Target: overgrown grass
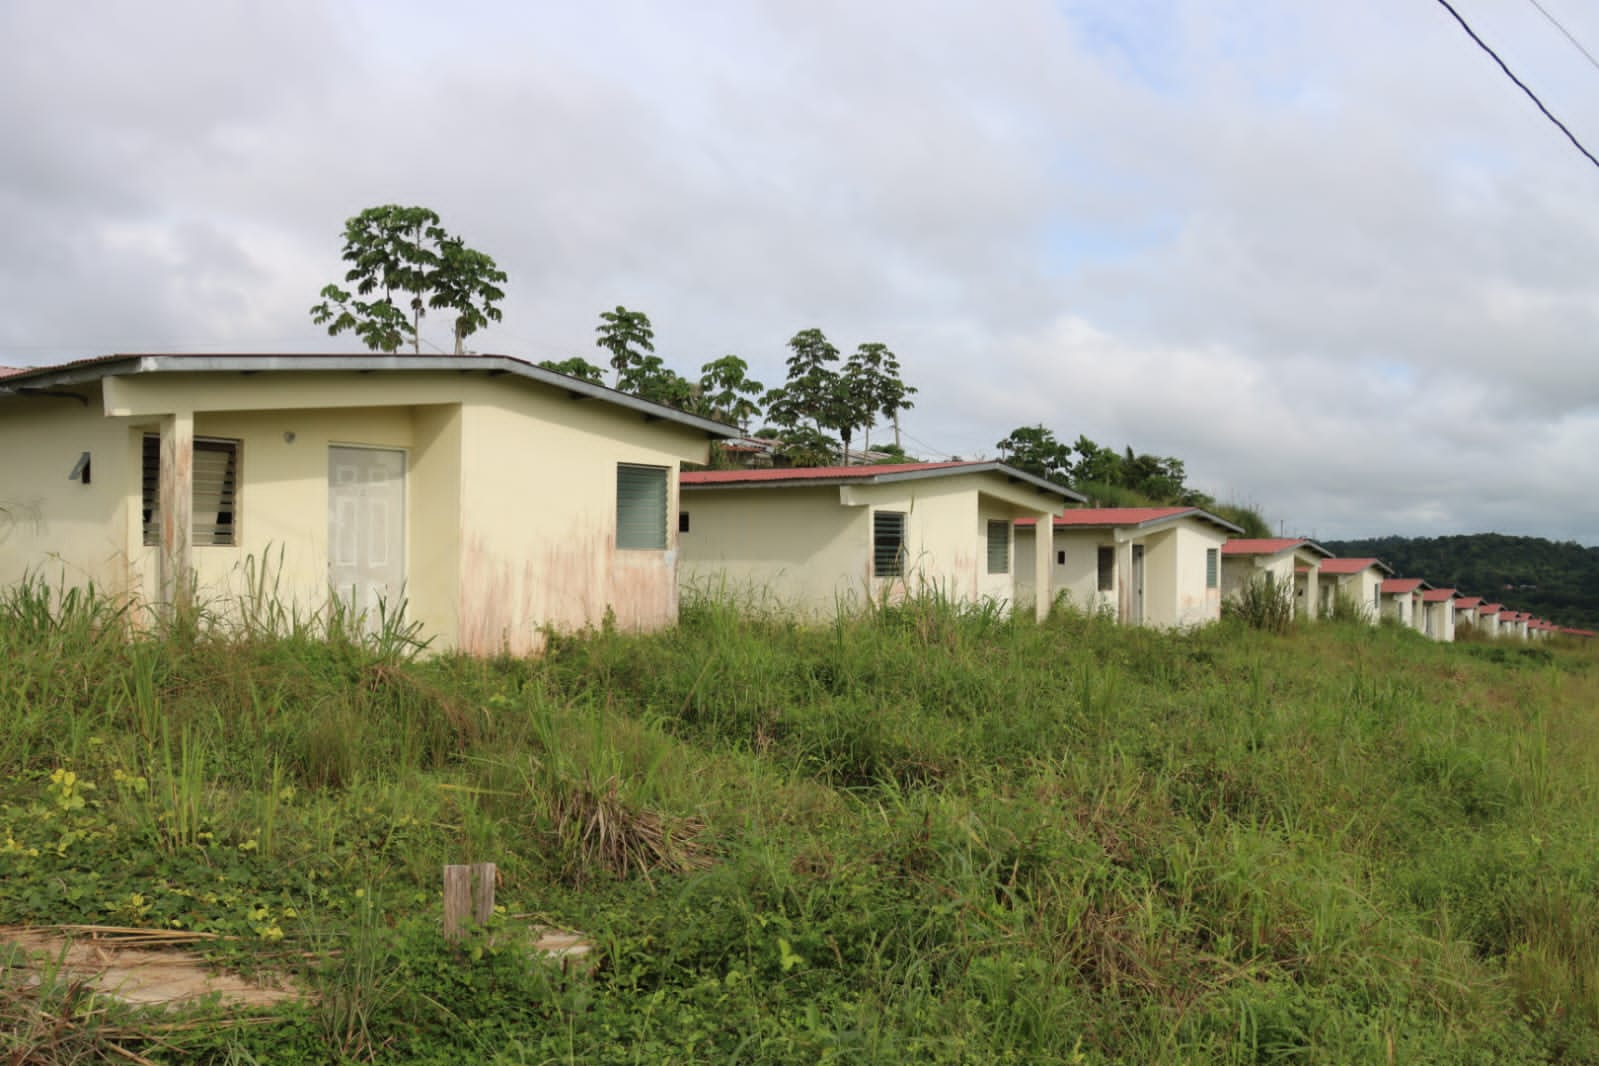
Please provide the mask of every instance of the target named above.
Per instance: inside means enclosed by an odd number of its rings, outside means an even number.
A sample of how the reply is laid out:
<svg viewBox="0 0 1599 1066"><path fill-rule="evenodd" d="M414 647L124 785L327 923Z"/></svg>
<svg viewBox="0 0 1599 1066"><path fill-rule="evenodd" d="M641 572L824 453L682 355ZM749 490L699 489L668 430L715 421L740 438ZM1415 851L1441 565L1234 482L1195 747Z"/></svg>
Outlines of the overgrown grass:
<svg viewBox="0 0 1599 1066"><path fill-rule="evenodd" d="M1234 622L1182 634L1132 630L1063 609L1043 626L924 597L816 628L702 599L684 604L681 625L662 634L553 636L542 660L413 659L414 640L375 640L279 622L243 627L199 619L166 632L131 632L114 604L25 586L0 598L0 776L0 923L95 922L215 931L235 964L299 969L319 995L269 1025L188 1030L183 1054L202 1061L779 1062L1551 1062L1599 1057L1599 729L1592 716L1599 680L1590 648L1439 645L1397 627L1309 623L1276 635ZM438 933L442 864L496 861L505 911L486 936L453 948ZM591 933L603 958L592 975L530 964L509 933L521 915ZM35 1027L37 992L1 985L0 1015ZM68 1062L85 1030L66 1025L59 1045L18 1061ZM142 1055L174 1054L123 1024Z"/></svg>

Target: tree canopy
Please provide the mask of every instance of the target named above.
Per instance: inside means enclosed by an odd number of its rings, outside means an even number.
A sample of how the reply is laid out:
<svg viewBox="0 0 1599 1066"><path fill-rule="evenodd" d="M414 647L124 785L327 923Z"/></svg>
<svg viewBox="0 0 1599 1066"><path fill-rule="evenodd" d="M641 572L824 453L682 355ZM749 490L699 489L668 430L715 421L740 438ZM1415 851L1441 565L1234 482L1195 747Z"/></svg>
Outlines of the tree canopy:
<svg viewBox="0 0 1599 1066"><path fill-rule="evenodd" d="M321 290L322 301L309 309L313 323L325 326L332 337L350 330L372 351L396 352L407 343L420 354L422 320L430 310L450 313L454 354L464 354L466 338L502 316L497 304L505 297L501 286L507 279L491 257L468 246L443 228L438 215L426 207L390 205L369 208L345 221L343 259L352 264L343 279L354 291L330 283Z"/></svg>

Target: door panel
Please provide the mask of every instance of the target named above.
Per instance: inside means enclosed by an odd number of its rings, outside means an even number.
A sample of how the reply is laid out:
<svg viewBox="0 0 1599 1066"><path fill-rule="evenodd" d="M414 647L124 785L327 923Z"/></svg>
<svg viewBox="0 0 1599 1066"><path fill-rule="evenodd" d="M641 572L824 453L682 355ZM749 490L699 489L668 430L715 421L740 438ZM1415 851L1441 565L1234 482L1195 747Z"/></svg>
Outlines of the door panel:
<svg viewBox="0 0 1599 1066"><path fill-rule="evenodd" d="M329 583L354 611L362 616L367 629L378 627L381 606L392 615L402 604L404 577L405 456L402 451L332 445L329 450Z"/></svg>

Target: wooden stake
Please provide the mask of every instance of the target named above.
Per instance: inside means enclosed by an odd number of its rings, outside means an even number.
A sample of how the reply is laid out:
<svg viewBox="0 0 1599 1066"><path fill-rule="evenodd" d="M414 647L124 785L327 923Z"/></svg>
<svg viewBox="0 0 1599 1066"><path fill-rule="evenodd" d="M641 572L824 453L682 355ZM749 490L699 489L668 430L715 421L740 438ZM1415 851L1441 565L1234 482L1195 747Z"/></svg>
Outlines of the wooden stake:
<svg viewBox="0 0 1599 1066"><path fill-rule="evenodd" d="M459 942L468 916L478 925L486 925L493 914L497 868L495 863L478 863L471 866L454 864L444 866L444 915L443 930L445 938L451 942Z"/></svg>

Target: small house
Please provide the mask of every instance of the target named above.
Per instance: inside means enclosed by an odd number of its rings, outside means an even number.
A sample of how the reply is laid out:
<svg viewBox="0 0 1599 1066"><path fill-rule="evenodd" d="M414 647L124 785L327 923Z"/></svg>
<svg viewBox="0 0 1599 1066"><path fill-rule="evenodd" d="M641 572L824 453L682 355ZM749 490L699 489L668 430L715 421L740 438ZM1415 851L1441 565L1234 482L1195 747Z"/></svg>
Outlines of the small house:
<svg viewBox="0 0 1599 1066"><path fill-rule="evenodd" d="M1322 616L1330 616L1340 602L1346 604L1374 625L1380 621L1382 614L1381 586L1384 580L1393 576L1393 570L1377 558L1331 558L1323 560L1320 568L1321 608Z"/></svg>
<svg viewBox="0 0 1599 1066"><path fill-rule="evenodd" d="M1424 591L1421 598L1424 612L1422 631L1431 639L1444 642L1452 642L1455 638L1455 619L1454 602L1458 597L1458 591L1452 588L1435 588Z"/></svg>
<svg viewBox="0 0 1599 1066"><path fill-rule="evenodd" d="M1384 580L1380 587L1382 602L1382 617L1391 618L1410 628L1421 631L1425 623L1425 614L1421 600L1422 594L1431 587L1423 578L1390 578Z"/></svg>
<svg viewBox="0 0 1599 1066"><path fill-rule="evenodd" d="M1315 618L1319 596L1319 574L1322 561L1332 557L1332 553L1313 541L1303 538L1228 539L1221 551L1223 598L1236 598L1244 588L1256 581L1269 580L1279 587L1292 588L1293 613L1296 617Z"/></svg>
<svg viewBox="0 0 1599 1066"><path fill-rule="evenodd" d="M359 355L116 355L17 371L0 381L0 584L28 576L94 586L140 607L173 608L198 599L216 612L267 589L285 610L313 613L337 598L369 626L402 615L438 647L487 654L538 650L546 628L577 629L613 618L622 627L649 629L677 618L677 472L682 463L707 461L710 441L738 434L729 427L504 356Z"/></svg>
<svg viewBox="0 0 1599 1066"><path fill-rule="evenodd" d="M683 503L679 529L682 585L702 592L761 600L804 618L826 618L909 596L934 595L964 604L991 603L1008 608L1018 601L1016 522L1046 519L1080 494L999 462L956 462L685 472L680 479ZM1038 618L1046 616L1052 598L1046 556L1028 563L1046 578L1025 592ZM1048 544L1028 546L1042 556Z"/></svg>
<svg viewBox="0 0 1599 1066"><path fill-rule="evenodd" d="M1056 596L1065 595L1073 605L1091 611L1108 613L1124 624L1176 628L1217 622L1221 613L1221 549L1229 536L1243 532L1237 526L1197 507L1174 506L1139 508L1077 508L1054 515L1049 524L1053 536L1048 545L1050 580ZM1033 557L1039 525L1026 519L1017 526L1019 596L1033 596L1036 581Z"/></svg>

